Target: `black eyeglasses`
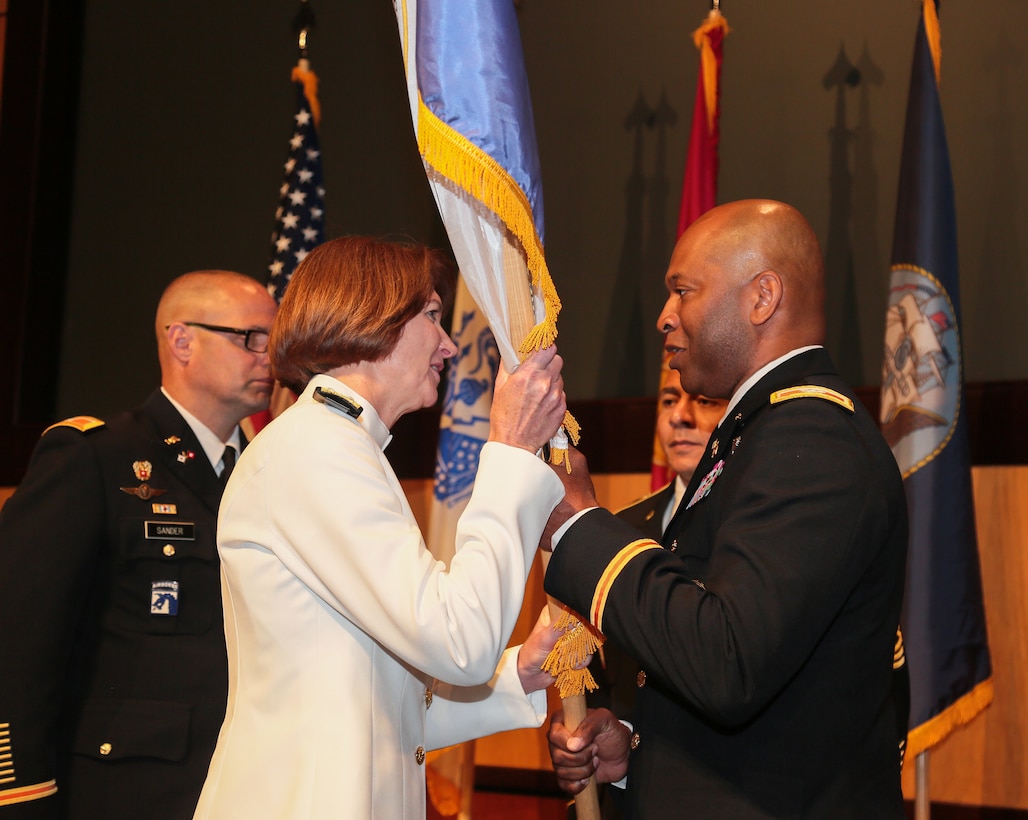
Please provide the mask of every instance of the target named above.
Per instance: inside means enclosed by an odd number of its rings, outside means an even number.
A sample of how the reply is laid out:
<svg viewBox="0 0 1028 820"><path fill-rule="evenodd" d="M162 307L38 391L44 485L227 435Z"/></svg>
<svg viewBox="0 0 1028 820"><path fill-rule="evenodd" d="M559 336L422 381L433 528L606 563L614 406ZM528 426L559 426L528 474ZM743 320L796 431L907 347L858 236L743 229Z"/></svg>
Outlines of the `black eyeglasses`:
<svg viewBox="0 0 1028 820"><path fill-rule="evenodd" d="M255 353L264 353L268 351L269 331L262 329L243 329L220 326L197 322L183 322L186 326L198 327L209 331L232 334L244 337L244 347L248 350Z"/></svg>

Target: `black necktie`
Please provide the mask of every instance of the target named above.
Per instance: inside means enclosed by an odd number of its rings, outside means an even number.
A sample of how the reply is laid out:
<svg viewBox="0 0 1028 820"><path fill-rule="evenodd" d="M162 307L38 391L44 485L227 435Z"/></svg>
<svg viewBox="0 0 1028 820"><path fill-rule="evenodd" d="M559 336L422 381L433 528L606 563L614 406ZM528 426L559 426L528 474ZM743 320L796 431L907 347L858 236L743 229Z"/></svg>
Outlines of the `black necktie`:
<svg viewBox="0 0 1028 820"><path fill-rule="evenodd" d="M220 477L222 484L226 484L235 465L236 459L236 451L234 447L230 445L225 447L222 458L223 468Z"/></svg>

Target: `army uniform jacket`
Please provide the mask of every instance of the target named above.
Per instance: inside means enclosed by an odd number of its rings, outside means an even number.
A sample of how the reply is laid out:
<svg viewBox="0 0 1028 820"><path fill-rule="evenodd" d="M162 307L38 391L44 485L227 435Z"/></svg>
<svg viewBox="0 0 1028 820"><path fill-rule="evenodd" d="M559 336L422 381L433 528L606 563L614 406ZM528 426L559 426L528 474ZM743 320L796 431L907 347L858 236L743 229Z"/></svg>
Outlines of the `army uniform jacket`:
<svg viewBox="0 0 1028 820"><path fill-rule="evenodd" d="M52 427L40 440L23 482L0 512L0 722L7 725L10 763L0 763L0 807L1 817L182 818L192 815L225 710L227 671L215 530L221 483L188 424L159 390L140 409L105 424L85 418Z"/></svg>
<svg viewBox="0 0 1028 820"><path fill-rule="evenodd" d="M598 688L585 694L588 708L609 708L617 717L630 719L634 710L639 680L639 662L612 640L606 640L600 652L595 653L589 668ZM636 527L648 537L658 541L661 537L664 514L674 497L675 480L666 486L636 501L616 513L618 518ZM620 820L622 814L623 788L600 784L599 799L602 820ZM570 801L567 817L571 820L577 818L574 803Z"/></svg>
<svg viewBox="0 0 1028 820"><path fill-rule="evenodd" d="M635 703L639 664L633 657L612 640L607 640L600 652L596 652L589 668L599 688L586 694L587 705L591 708L609 708L621 718L630 718ZM619 519L637 528L648 537L658 542L661 537L663 518L668 505L673 501L675 482L673 481L665 487L633 502L616 513Z"/></svg>
<svg viewBox="0 0 1028 820"><path fill-rule="evenodd" d="M229 700L225 722L196 813L197 818L379 818L424 820L426 751L504 729L540 725L546 714L545 691L525 696L510 652L492 678L520 611L529 570L546 520L564 493L560 481L549 467L529 452L492 442L484 444L473 494L458 524L456 548L449 571L431 555L384 451L390 435L372 405L340 381L323 374L313 378L297 402L262 431L239 460L226 489L219 524L229 662Z"/></svg>
<svg viewBox="0 0 1028 820"><path fill-rule="evenodd" d="M825 350L817 349L793 356L769 372L749 390L714 434L660 546L601 509L584 514L563 536L551 560L545 582L546 591L583 613L613 640L631 646L646 673L634 716L636 747L630 757L626 799L628 817L781 818L903 818L892 684L893 653L903 587L907 537L906 499L896 462L870 417L836 373ZM812 385L829 389L790 391L786 388Z"/></svg>

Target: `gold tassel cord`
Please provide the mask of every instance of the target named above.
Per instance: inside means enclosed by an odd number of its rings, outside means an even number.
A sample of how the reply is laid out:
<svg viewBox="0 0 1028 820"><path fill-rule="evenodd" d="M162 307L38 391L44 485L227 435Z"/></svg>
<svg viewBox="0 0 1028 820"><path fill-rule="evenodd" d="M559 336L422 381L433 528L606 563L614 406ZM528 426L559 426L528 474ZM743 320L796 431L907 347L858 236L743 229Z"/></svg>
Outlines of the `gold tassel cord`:
<svg viewBox="0 0 1028 820"><path fill-rule="evenodd" d="M312 71L298 65L293 67L291 77L291 81L301 83L304 89L304 93L310 106L315 128L320 127L321 109L317 94L318 92L318 76Z"/></svg>
<svg viewBox="0 0 1028 820"><path fill-rule="evenodd" d="M708 125L708 132L713 134L716 118L718 78L716 57L710 39L710 35L714 30L721 29L726 36L731 30L726 20L718 11L712 10L703 24L693 32L692 38L696 48L700 50L704 81L704 96Z"/></svg>
<svg viewBox="0 0 1028 820"><path fill-rule="evenodd" d="M582 622L569 608L563 606L562 611L553 628L562 633L551 652L541 667L555 677L559 695L563 699L596 690L598 686L585 663L587 658L598 650L605 639Z"/></svg>
<svg viewBox="0 0 1028 820"><path fill-rule="evenodd" d="M941 29L935 0L923 0L923 16L926 35L932 59L937 86L941 86Z"/></svg>

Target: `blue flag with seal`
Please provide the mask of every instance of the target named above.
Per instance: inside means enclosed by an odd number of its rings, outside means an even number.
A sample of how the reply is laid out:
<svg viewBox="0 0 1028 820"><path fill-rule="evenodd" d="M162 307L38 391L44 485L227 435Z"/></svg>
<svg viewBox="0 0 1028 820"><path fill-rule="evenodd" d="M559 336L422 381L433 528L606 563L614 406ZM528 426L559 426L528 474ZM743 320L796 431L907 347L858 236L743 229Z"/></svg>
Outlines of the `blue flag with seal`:
<svg viewBox="0 0 1028 820"><path fill-rule="evenodd" d="M461 276L455 297L452 336L458 350L449 364L441 417L433 486L433 502L430 514L427 543L436 558L448 563L454 552L457 522L471 495L478 467L480 453L489 435L489 416L494 383L499 363L499 353L494 339L482 312L477 308Z"/></svg>
<svg viewBox="0 0 1028 820"><path fill-rule="evenodd" d="M414 131L430 184L459 267L474 300L486 317L508 371L527 354L553 343L560 304L547 267L543 249L543 197L533 116L515 8L509 0L481 0L472 4L458 0L397 0L396 9Z"/></svg>
<svg viewBox="0 0 1028 820"><path fill-rule="evenodd" d="M993 691L975 523L967 426L964 410L956 219L953 185L939 92L940 38L936 0L925 0L916 38L901 163L885 335L880 417L882 432L894 452L904 478L910 515L910 546L902 623L911 682L911 705L907 754L917 755L942 741L956 726L968 722L992 701Z"/></svg>

